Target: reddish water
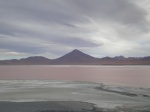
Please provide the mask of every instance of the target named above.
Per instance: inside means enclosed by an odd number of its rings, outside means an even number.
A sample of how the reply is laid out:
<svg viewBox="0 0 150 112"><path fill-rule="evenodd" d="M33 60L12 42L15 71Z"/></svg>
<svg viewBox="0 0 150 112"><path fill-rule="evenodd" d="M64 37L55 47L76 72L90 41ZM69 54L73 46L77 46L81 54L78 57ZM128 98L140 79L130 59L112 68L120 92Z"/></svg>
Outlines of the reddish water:
<svg viewBox="0 0 150 112"><path fill-rule="evenodd" d="M124 86L139 87L150 87L150 66L44 66L36 66L31 65L27 66L0 66L0 79L34 79L61 80L66 80L81 81L100 82L98 83L112 84Z"/></svg>

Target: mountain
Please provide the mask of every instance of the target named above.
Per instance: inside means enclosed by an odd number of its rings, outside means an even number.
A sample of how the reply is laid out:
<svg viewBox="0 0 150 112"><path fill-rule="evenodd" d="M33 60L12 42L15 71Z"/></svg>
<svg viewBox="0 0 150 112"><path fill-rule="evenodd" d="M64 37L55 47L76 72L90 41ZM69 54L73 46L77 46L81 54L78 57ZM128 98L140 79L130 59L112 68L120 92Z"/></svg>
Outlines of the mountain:
<svg viewBox="0 0 150 112"><path fill-rule="evenodd" d="M49 59L41 56L33 56L35 57L30 57L17 60L18 59L6 60L0 61L0 65L48 65L52 60Z"/></svg>
<svg viewBox="0 0 150 112"><path fill-rule="evenodd" d="M99 63L97 64L104 65L150 65L150 57L141 57L143 58L139 57L129 57L127 58L123 56L117 56L113 58L111 57L107 57L101 58L99 59Z"/></svg>
<svg viewBox="0 0 150 112"><path fill-rule="evenodd" d="M122 60L127 59L123 56L115 56L114 59L118 60Z"/></svg>
<svg viewBox="0 0 150 112"><path fill-rule="evenodd" d="M82 52L76 49L56 59L49 59L41 56L37 56L25 58L17 60L18 59L6 60L2 60L0 61L0 65L150 65L150 56L144 57L129 57L127 58L123 56L110 57L96 58Z"/></svg>
<svg viewBox="0 0 150 112"><path fill-rule="evenodd" d="M59 58L53 60L52 63L53 64L63 64L61 65L70 64L72 65L77 64L94 64L94 61L95 63L97 59L80 51L76 49L71 52Z"/></svg>

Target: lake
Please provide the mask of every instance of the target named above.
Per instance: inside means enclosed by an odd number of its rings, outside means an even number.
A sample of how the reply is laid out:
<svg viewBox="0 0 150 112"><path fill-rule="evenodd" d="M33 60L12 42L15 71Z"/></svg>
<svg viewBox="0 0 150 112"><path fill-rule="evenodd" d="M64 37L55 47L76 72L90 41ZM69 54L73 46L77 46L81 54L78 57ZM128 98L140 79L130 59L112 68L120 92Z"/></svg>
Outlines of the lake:
<svg viewBox="0 0 150 112"><path fill-rule="evenodd" d="M110 85L128 86L131 87L141 87L150 88L150 66L80 66L76 65L68 66L70 65L61 66L41 65L30 65L16 66L13 65L9 66L0 66L0 79L3 80L12 80L16 79L21 80L36 80L61 80L80 81L86 81L102 83Z"/></svg>

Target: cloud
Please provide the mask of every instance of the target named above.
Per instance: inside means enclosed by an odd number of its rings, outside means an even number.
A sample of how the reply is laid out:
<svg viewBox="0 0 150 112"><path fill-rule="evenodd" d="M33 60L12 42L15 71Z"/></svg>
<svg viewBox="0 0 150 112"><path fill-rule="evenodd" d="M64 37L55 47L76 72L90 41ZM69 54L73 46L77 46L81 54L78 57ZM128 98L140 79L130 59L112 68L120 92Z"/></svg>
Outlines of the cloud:
<svg viewBox="0 0 150 112"><path fill-rule="evenodd" d="M148 55L147 50L149 47L149 45L143 48L144 44L138 44L148 39L150 35L149 32L150 25L149 22L149 10L142 1L126 0L43 0L32 0L28 1L20 0L0 0L0 50L4 49L10 51L10 55L14 52L32 55L45 55L49 57L58 56L71 50L76 48L81 49L87 51L93 55L100 56L111 55L109 56L120 55L124 55L128 56L133 55ZM136 51L136 53L133 52L137 46L140 46L140 49ZM0 51L1 54L5 53Z"/></svg>
<svg viewBox="0 0 150 112"><path fill-rule="evenodd" d="M144 29L142 30L147 29L147 26L149 22L146 19L146 17L148 14L145 9L138 7L135 3L131 2L128 0L92 0L94 1L88 0L79 0L73 1L75 0L69 0L72 1L72 5L75 4L73 8L78 7L76 8L86 16L90 17L94 19L99 19L117 22L117 23L120 22L122 24L128 25L132 25L136 27L139 26L137 27Z"/></svg>
<svg viewBox="0 0 150 112"><path fill-rule="evenodd" d="M59 36L55 36L50 39L50 40L55 43L61 45L65 45L77 48L78 47L98 47L102 45L101 43L98 44L88 40L84 40L84 38L80 37L67 37Z"/></svg>

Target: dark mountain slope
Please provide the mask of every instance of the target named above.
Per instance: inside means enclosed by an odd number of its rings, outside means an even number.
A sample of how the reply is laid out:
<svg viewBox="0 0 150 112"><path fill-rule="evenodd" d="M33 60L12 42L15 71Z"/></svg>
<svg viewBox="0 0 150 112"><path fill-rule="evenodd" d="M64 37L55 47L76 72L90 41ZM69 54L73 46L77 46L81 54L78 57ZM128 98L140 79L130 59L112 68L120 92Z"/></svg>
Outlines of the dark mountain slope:
<svg viewBox="0 0 150 112"><path fill-rule="evenodd" d="M76 49L71 52L63 56L52 61L52 64L64 64L62 65L68 64L72 64L70 65L75 64L80 64L78 65L83 64L94 64L95 63L97 59L80 51Z"/></svg>

